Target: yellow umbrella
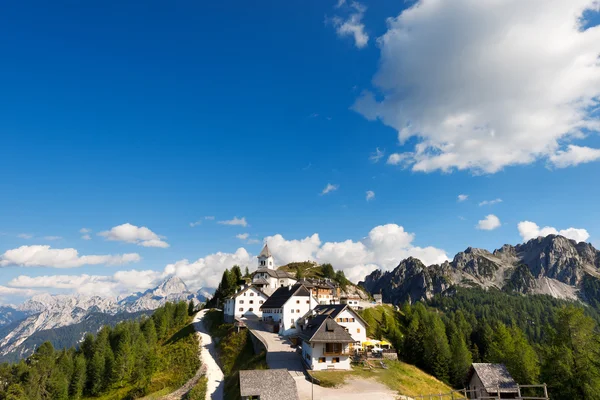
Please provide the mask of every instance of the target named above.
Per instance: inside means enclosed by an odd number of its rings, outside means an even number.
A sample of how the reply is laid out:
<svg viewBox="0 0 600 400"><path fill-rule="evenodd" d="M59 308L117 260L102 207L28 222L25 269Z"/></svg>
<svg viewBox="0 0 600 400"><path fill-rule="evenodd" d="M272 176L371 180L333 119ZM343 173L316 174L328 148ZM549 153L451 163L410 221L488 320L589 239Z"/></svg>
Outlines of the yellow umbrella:
<svg viewBox="0 0 600 400"><path fill-rule="evenodd" d="M391 343L387 342L386 340L382 340L380 344L382 346L390 346L391 348Z"/></svg>

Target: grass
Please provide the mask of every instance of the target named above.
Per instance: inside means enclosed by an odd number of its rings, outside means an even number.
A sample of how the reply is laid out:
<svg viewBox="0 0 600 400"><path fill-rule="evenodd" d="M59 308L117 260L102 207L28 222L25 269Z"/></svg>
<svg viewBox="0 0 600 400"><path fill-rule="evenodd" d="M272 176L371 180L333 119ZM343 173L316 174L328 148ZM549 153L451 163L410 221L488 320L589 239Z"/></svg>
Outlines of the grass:
<svg viewBox="0 0 600 400"><path fill-rule="evenodd" d="M388 305L380 305L378 306L369 308L359 311L360 314L367 323L367 336L372 338L377 336L376 333L377 327L380 325L383 318L383 314L385 314L389 325L391 322L396 321L399 315L397 311L392 306ZM401 324L397 324L398 326Z"/></svg>
<svg viewBox="0 0 600 400"><path fill-rule="evenodd" d="M183 398L185 400L205 400L206 396L207 386L207 377L202 377L198 382Z"/></svg>
<svg viewBox="0 0 600 400"><path fill-rule="evenodd" d="M210 310L205 316L205 320L210 333L217 343L217 348L219 356L219 361L225 377L224 384L224 400L239 400L239 370L267 369L266 358L266 353L255 354L249 331L245 329L239 332L230 324L223 323L223 313L215 310Z"/></svg>
<svg viewBox="0 0 600 400"><path fill-rule="evenodd" d="M159 365L157 372L153 374L147 387L141 388L130 385L123 387L116 387L97 397L85 397L81 400L126 400L139 398L143 396L147 400L155 399L170 393L176 390L193 377L200 366L200 362L197 355L199 345L190 318L188 323L182 328L171 331L165 340L159 343L157 350Z"/></svg>
<svg viewBox="0 0 600 400"><path fill-rule="evenodd" d="M318 371L310 372L313 376L321 381L321 385L325 387L338 387L344 384L347 379L354 377L369 379L375 379L402 395L413 397L419 395L446 393L450 393L453 389L444 383L414 366L400 361L386 361L387 369L364 370L359 367L355 367L350 371ZM457 394L455 394L456 398L462 398Z"/></svg>
<svg viewBox="0 0 600 400"><path fill-rule="evenodd" d="M310 262L293 262L277 268L280 270L290 273L294 276L296 276L296 272L300 269L304 278L308 278L321 279L324 277L322 273L321 267Z"/></svg>

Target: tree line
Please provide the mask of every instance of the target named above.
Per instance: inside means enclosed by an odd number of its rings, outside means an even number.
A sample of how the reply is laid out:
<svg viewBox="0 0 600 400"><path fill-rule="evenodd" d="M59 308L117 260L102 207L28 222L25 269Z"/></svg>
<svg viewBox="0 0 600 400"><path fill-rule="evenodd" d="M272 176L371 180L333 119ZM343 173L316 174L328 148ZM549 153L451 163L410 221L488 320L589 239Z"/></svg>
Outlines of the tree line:
<svg viewBox="0 0 600 400"><path fill-rule="evenodd" d="M99 396L116 388L131 387L127 397L134 398L145 394L155 372L165 370L182 361L183 354L171 354L166 356L157 350L162 342L169 340L172 334L180 330L189 323L190 315L193 311L193 303L180 302L166 304L155 311L152 316L118 323L114 328L107 325L102 327L96 335L87 333L78 348L56 350L50 342L45 342L37 348L34 354L18 363L0 365L0 400L75 400L90 396Z"/></svg>
<svg viewBox="0 0 600 400"><path fill-rule="evenodd" d="M557 300L547 296L524 296L474 289L458 289L454 295L448 297L438 296L427 303L401 304L399 311L391 314L383 312L371 330L374 336L385 337L394 344L401 359L418 367L457 388L465 387L472 362L504 363L517 383L522 384L548 383L552 399L600 399L600 338L595 311L577 304ZM369 310L365 310L367 321L374 316L369 317Z"/></svg>

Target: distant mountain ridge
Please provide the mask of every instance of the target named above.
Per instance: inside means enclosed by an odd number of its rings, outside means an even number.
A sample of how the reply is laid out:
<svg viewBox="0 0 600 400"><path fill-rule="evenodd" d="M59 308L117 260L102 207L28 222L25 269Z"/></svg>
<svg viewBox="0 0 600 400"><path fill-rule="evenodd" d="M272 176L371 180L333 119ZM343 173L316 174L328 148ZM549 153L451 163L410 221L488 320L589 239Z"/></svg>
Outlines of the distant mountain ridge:
<svg viewBox="0 0 600 400"><path fill-rule="evenodd" d="M359 284L372 294L382 293L384 301L396 304L408 300L413 301L429 299L437 294L446 292L454 286L492 288L525 294L545 294L562 299L590 301L600 301L600 252L590 244L582 242L578 243L559 235L550 235L536 238L515 246L505 245L491 253L487 250L470 247L456 255L452 261L426 266L420 260L411 257L401 261L394 270L385 272L380 270L373 271Z"/></svg>
<svg viewBox="0 0 600 400"><path fill-rule="evenodd" d="M47 337L56 339L54 345L59 346L65 343L76 344L83 336L85 332L93 331L101 326L94 322L93 318L110 323L115 323L153 310L169 302L185 301L204 302L208 293L202 289L197 292L191 292L179 277L170 277L154 288L119 299L111 297L76 295L53 295L45 294L37 295L18 306L0 308L0 359L14 359L29 356L39 342L36 337ZM59 337L49 332L59 330L63 333ZM61 329L69 326L72 329Z"/></svg>

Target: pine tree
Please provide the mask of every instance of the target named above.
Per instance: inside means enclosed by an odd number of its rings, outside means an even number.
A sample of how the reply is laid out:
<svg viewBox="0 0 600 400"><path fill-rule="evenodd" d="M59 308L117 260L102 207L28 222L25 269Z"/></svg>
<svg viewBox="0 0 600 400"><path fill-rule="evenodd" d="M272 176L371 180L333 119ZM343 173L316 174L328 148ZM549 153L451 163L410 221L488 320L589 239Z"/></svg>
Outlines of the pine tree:
<svg viewBox="0 0 600 400"><path fill-rule="evenodd" d="M426 369L439 379L445 382L449 382L449 364L451 355L447 337L445 331L445 327L440 317L436 314L431 314L427 321L427 329L423 339L424 351L424 358Z"/></svg>
<svg viewBox="0 0 600 400"><path fill-rule="evenodd" d="M451 350L450 373L451 384L458 388L464 387L468 372L472 363L472 356L468 349L468 348L462 335L459 331L455 331L451 336L450 345Z"/></svg>
<svg viewBox="0 0 600 400"><path fill-rule="evenodd" d="M190 300L188 306L188 315L191 316L195 313L195 305L193 300Z"/></svg>
<svg viewBox="0 0 600 400"><path fill-rule="evenodd" d="M85 386L86 374L86 363L83 354L78 354L74 356L73 363L73 372L71 376L69 387L69 394L71 399L76 400L80 399L82 395Z"/></svg>
<svg viewBox="0 0 600 400"><path fill-rule="evenodd" d="M148 344L149 348L153 349L157 342L157 334L155 326L154 318L148 318L142 323L141 328L145 338Z"/></svg>

